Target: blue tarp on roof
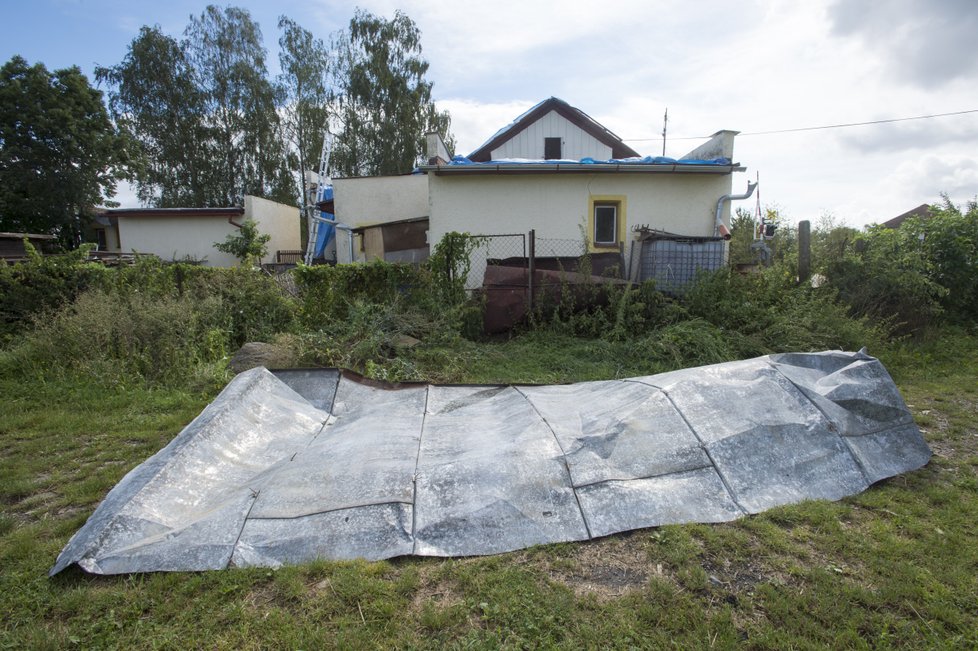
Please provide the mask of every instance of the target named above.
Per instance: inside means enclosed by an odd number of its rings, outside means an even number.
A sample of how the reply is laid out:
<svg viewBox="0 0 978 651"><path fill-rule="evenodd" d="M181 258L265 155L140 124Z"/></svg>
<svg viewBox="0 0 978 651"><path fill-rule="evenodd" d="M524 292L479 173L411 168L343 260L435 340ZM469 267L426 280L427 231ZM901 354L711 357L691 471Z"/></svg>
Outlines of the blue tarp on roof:
<svg viewBox="0 0 978 651"><path fill-rule="evenodd" d="M677 159L659 156L631 157L633 158L600 160L588 157L577 160L569 159L534 160L526 159L505 159L482 162L475 162L466 157L457 155L447 164L451 166L491 166L500 165L583 164L650 165L702 165L725 166L732 165L732 160L724 157L712 159Z"/></svg>

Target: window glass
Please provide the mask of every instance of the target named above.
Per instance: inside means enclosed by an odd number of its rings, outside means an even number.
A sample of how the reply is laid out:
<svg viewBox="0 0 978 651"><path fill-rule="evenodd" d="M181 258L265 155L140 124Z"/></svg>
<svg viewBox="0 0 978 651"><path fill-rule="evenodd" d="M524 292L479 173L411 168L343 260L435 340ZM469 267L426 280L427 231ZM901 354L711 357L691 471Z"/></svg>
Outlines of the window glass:
<svg viewBox="0 0 978 651"><path fill-rule="evenodd" d="M562 159L562 141L560 137L545 137L545 159L549 160Z"/></svg>
<svg viewBox="0 0 978 651"><path fill-rule="evenodd" d="M615 244L617 233L617 207L614 205L595 205L594 210L594 244Z"/></svg>

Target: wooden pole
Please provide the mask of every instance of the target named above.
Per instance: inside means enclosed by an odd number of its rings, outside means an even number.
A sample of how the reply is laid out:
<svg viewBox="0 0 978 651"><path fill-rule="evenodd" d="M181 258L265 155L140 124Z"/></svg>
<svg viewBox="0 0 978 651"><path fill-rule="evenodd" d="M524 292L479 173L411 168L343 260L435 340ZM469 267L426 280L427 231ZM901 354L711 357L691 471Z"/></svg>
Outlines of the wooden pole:
<svg viewBox="0 0 978 651"><path fill-rule="evenodd" d="M798 278L799 284L804 283L809 279L811 272L811 253L810 230L810 221L804 220L798 224L798 244L799 248L798 269Z"/></svg>

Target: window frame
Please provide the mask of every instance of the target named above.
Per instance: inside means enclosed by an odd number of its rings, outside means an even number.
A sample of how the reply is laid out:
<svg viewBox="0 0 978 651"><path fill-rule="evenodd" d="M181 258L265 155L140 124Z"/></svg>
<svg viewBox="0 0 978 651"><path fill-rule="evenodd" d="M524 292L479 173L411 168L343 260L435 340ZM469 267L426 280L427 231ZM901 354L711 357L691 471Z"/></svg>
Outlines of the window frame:
<svg viewBox="0 0 978 651"><path fill-rule="evenodd" d="M591 233L593 246L597 247L606 248L618 246L618 225L620 217L620 204L617 202L605 201L594 201L592 208L592 229ZM612 239L608 240L598 240L599 222L599 210L605 210L610 208L613 212L612 217Z"/></svg>
<svg viewBox="0 0 978 651"><path fill-rule="evenodd" d="M627 219L627 195L588 195L588 211L586 215L587 227L587 235L589 250L595 252L606 252L610 250L620 250L624 244ZM614 241L606 242L596 242L597 228L596 210L603 206L611 206L615 207Z"/></svg>

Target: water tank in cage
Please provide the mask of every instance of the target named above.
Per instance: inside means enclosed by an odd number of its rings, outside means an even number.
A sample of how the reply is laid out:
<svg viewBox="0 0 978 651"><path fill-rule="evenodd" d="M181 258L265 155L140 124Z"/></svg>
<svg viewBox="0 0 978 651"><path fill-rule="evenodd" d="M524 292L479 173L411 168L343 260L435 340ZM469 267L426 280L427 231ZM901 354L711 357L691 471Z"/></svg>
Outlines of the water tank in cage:
<svg viewBox="0 0 978 651"><path fill-rule="evenodd" d="M688 286L694 279L699 270L713 271L723 267L725 260L725 242L719 238L679 238L675 239L649 238L642 241L640 277L641 281L654 280L659 291L677 294L683 294Z"/></svg>

